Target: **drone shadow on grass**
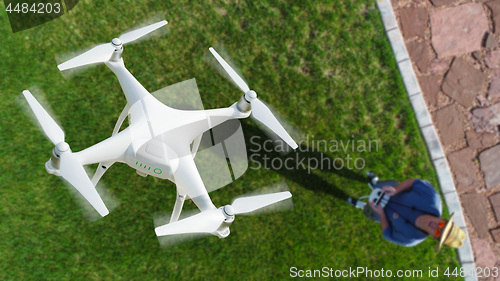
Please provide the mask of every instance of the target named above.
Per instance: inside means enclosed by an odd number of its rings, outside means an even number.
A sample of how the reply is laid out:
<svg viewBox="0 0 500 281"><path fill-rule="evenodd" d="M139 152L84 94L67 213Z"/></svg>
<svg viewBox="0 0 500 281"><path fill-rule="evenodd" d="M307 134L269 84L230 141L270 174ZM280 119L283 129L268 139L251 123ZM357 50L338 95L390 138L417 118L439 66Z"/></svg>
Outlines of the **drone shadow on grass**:
<svg viewBox="0 0 500 281"><path fill-rule="evenodd" d="M250 160L249 169L257 162L263 166L259 168L268 168L282 175L288 179L308 189L316 192L320 192L332 195L337 198L345 201L349 196L347 193L336 185L325 180L316 174L315 170L326 172L333 173L340 177L353 181L364 183L366 182L366 178L361 171L344 167L339 169L332 166L335 160L327 154L302 143L295 151L292 150L286 154L268 150L256 152L252 149L252 145L257 148L259 145L264 148L264 142L270 139L256 126L246 123L244 126L244 130L247 136L253 136L252 141L246 140L248 156ZM285 167L284 162L289 158L293 158L288 162L293 164L288 165L289 168ZM272 161L277 158L281 158L275 162L280 164L272 166ZM309 164L318 163L315 168L313 165L308 166L308 159L312 159ZM264 167L264 157L268 158L266 167ZM259 154L256 157L255 153Z"/></svg>
<svg viewBox="0 0 500 281"><path fill-rule="evenodd" d="M306 188L320 194L329 194L342 201L346 200L349 196L341 188L325 179L319 174L324 172L333 173L352 182L365 182L365 178L362 173L348 168L340 169L333 167L334 159L325 153L303 144L295 151L289 151L286 155L269 142L269 138L259 126L253 123L243 122L242 126L246 136L252 136L245 140L247 155L250 163L242 170L253 169L269 169ZM243 143L243 137L234 139L235 129L241 129L239 122L234 122L225 128L214 128L211 133L213 138L213 142L209 142L199 147L205 147L198 155L217 144L224 142L226 149L233 146L234 142ZM212 166L218 166L215 160L219 158L224 158L222 166L226 167L229 163L235 178L239 177L235 171L235 159L232 154L223 152L215 155L209 154L209 162L214 164L201 163L199 167L210 166L210 174L214 174L218 177L224 177L223 173ZM194 234L170 235L157 237L159 244L165 249L210 235L196 233ZM288 187L285 180L258 190L253 194L240 195L243 197L287 191ZM259 212L268 212L281 211L293 209L292 198L273 204L259 210ZM172 213L157 213L154 217L155 228L169 223ZM274 160L281 163L279 168L269 162L258 168L251 166L258 162L262 163L265 158ZM181 213L180 220L199 213L199 210L186 210ZM312 162L318 160L329 165L314 165L317 167L311 167ZM283 164L287 159L291 163L286 168ZM226 185L232 182L230 177L229 182L224 185L215 185L219 188ZM273 143L281 143L284 147L284 142L278 140ZM238 146L238 149L245 149L245 146ZM243 159L246 165L247 160L243 154ZM207 190L212 191L216 189L212 189L207 186ZM270 139L277 139L271 135ZM204 178L205 185L208 179ZM300 139L296 135L295 139Z"/></svg>

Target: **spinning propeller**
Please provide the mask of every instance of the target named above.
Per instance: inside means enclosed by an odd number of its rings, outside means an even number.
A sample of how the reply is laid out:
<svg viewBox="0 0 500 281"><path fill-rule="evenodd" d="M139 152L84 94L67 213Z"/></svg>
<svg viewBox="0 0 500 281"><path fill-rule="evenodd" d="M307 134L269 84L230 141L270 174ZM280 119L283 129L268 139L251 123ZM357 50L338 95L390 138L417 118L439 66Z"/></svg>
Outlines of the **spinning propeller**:
<svg viewBox="0 0 500 281"><path fill-rule="evenodd" d="M246 197L235 199L232 205L227 205L221 208L208 210L182 220L167 224L156 228L155 231L157 236L161 236L188 233L213 233L220 227L223 222L227 220L231 221L234 219L234 215L248 213L264 207L289 198L293 195L289 191L248 197Z"/></svg>
<svg viewBox="0 0 500 281"><path fill-rule="evenodd" d="M30 92L25 90L23 94L30 106L46 135L55 146L53 154L54 154L59 163L53 163L51 159L46 165L52 166L47 169L56 170L52 168L60 168L60 172L53 172L59 174L80 192L93 207L98 211L101 216L106 216L109 212L101 198L86 173L82 165L71 151L70 147L65 141L65 136L63 131L54 120L38 102ZM59 167L53 167L54 164Z"/></svg>
<svg viewBox="0 0 500 281"><path fill-rule="evenodd" d="M114 38L111 43L101 44L82 54L57 66L61 71L85 65L104 62L108 61L112 56L114 52L122 49L122 45L136 40L143 36L144 36L165 25L169 22L164 20L159 22L136 30L123 34L118 38Z"/></svg>
<svg viewBox="0 0 500 281"><path fill-rule="evenodd" d="M296 143L286 131L276 118L271 111L263 102L258 99L255 91L251 90L247 84L244 81L231 67L213 48L209 48L210 51L236 84L245 94L243 96L246 102L250 103L253 117L254 117L274 132L281 138L291 147L295 150L298 146Z"/></svg>

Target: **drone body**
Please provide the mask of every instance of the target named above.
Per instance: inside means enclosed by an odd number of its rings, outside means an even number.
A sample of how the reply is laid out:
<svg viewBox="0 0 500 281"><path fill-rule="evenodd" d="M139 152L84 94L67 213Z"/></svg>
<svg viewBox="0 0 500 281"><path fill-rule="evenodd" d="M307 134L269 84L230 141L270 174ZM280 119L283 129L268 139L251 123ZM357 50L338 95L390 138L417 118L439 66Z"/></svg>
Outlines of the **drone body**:
<svg viewBox="0 0 500 281"><path fill-rule="evenodd" d="M297 145L283 128L265 105L257 99L257 96L223 59L210 47L211 52L236 83L245 93L239 101L226 108L206 110L180 110L165 105L148 92L125 67L122 57L123 49L122 45L137 39L165 25L166 20L125 34L107 44L100 45L58 66L61 71L83 65L104 62L118 78L127 102L116 124L111 137L79 152L72 152L69 146L64 140L64 132L28 91L23 93L48 137L55 145L51 158L45 165L48 172L63 177L83 195L102 217L110 213L94 187L108 168L116 162L129 164L141 176L149 175L174 182L177 187L177 198L170 222L155 229L157 236L190 233L211 233L222 238L229 234L229 225L233 222L235 214L251 212L255 210L291 197L290 192L283 192L236 199L232 204L217 209L210 199L194 161L203 133L212 128L230 119L248 118L251 114L274 131L295 149ZM183 204L186 198L191 198L201 212L196 215L178 221ZM86 174L83 165L100 163L91 181ZM130 126L119 132L120 126L128 115L130 119Z"/></svg>

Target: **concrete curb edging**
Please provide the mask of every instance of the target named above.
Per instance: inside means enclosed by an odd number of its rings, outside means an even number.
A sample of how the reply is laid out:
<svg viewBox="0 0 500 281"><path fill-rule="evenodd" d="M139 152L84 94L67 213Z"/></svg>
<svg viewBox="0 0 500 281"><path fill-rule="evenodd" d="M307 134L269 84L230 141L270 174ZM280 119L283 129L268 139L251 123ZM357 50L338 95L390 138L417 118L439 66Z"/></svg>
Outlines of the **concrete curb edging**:
<svg viewBox="0 0 500 281"><path fill-rule="evenodd" d="M391 45L406 89L417 119L421 133L424 139L438 177L438 181L441 187L445 202L450 213L455 213L453 222L464 231L467 235L463 246L457 250L460 262L466 273L475 271L474 257L465 221L458 194L441 144L427 107L410 59L400 30L390 0L377 0L377 6L380 11L385 30ZM477 277L468 275L465 278L466 281L477 281Z"/></svg>

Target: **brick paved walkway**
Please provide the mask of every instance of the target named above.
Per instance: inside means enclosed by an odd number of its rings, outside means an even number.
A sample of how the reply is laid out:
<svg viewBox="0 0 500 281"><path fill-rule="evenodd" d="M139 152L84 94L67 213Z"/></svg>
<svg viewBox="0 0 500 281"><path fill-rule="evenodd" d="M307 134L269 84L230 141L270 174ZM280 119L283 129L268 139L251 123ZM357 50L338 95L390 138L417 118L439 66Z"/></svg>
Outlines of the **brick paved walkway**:
<svg viewBox="0 0 500 281"><path fill-rule="evenodd" d="M500 266L500 137L499 131L500 121L500 50L499 46L500 26L500 0L487 2L483 1L478 2L450 0L391 0L392 6L422 92L436 129L445 155L451 170L457 193L459 196L474 254L476 266L489 267ZM489 277L478 280L500 280Z"/></svg>

